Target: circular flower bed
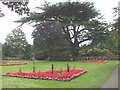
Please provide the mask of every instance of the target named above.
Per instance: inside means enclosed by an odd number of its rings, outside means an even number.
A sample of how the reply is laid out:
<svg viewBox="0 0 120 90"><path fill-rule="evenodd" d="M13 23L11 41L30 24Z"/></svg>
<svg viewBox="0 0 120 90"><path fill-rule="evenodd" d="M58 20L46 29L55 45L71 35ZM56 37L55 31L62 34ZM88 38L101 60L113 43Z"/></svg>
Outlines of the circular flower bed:
<svg viewBox="0 0 120 90"><path fill-rule="evenodd" d="M19 77L24 78L39 79L48 80L52 80L65 81L69 81L81 75L82 74L88 72L85 70L72 70L74 69L70 70L69 72L65 70L59 71L55 71L52 73L51 71L43 72L9 72L5 74L2 75L4 76Z"/></svg>
<svg viewBox="0 0 120 90"><path fill-rule="evenodd" d="M2 64L1 62L0 66L9 66L20 65L24 65L28 63L26 62L21 62L9 61L2 61Z"/></svg>
<svg viewBox="0 0 120 90"><path fill-rule="evenodd" d="M92 62L99 63L105 63L109 61L106 60L80 60L80 62L91 62L94 63Z"/></svg>

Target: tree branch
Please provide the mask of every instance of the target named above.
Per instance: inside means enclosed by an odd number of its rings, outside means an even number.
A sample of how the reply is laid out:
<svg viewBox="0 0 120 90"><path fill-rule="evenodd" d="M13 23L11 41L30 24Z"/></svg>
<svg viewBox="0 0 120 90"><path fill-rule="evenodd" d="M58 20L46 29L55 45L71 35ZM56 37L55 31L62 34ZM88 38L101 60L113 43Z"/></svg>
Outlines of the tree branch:
<svg viewBox="0 0 120 90"><path fill-rule="evenodd" d="M93 29L84 28L79 31L77 32L79 33L85 30L91 30Z"/></svg>
<svg viewBox="0 0 120 90"><path fill-rule="evenodd" d="M73 37L74 35L72 31L68 31L70 32Z"/></svg>
<svg viewBox="0 0 120 90"><path fill-rule="evenodd" d="M67 39L70 44L74 44L73 43L71 40L69 30L67 26L66 27L67 30L66 31L64 26L62 27L64 32Z"/></svg>
<svg viewBox="0 0 120 90"><path fill-rule="evenodd" d="M77 34L78 33L80 26L78 26L77 30Z"/></svg>
<svg viewBox="0 0 120 90"><path fill-rule="evenodd" d="M83 39L83 40L78 42L79 44L85 41L91 40L93 38L86 38L88 39Z"/></svg>

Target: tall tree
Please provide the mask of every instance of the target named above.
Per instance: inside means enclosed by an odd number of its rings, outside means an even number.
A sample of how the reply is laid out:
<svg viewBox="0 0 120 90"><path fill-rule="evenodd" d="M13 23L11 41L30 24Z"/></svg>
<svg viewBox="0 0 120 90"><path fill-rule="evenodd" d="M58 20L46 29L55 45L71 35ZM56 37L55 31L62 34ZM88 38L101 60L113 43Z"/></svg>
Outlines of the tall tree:
<svg viewBox="0 0 120 90"><path fill-rule="evenodd" d="M93 3L87 2L65 2L61 3L62 2L55 4L51 5L47 5L41 9L44 11L40 13L34 13L29 16L30 17L21 18L23 19L16 21L19 22L25 23L28 22L32 22L49 21L56 21L60 23L63 31L65 35L65 37L70 46L73 58L78 56L79 46L82 43L86 41L91 40L93 41L96 37L91 33L97 32L98 28L101 27L102 27L101 22L99 20L100 17L98 16L101 16L99 12L99 11L96 10Z"/></svg>
<svg viewBox="0 0 120 90"><path fill-rule="evenodd" d="M3 54L6 56L16 56L20 58L24 55L26 48L28 44L28 43L25 36L24 32L21 32L23 31L19 28L17 28L13 30L12 33L8 34L6 40L5 38L6 41L3 46Z"/></svg>
<svg viewBox="0 0 120 90"><path fill-rule="evenodd" d="M68 47L68 43L66 43L66 41L64 37L64 33L61 31L61 27L60 27L59 23L55 22L45 21L44 22L41 22L37 23L35 26L34 25L35 29L32 34L32 35L34 39L34 46L36 51L35 55L37 59L38 57L40 60L40 57L43 57L47 59L48 57L49 59L54 58L54 60L56 56L57 60L61 58L59 57L65 57L65 55L67 55L69 45Z"/></svg>
<svg viewBox="0 0 120 90"><path fill-rule="evenodd" d="M111 34L111 40L112 40L114 44L113 43L113 47L115 47L113 51L117 52L115 53L119 55L120 55L120 41L119 43L120 39L120 11L119 7L115 7L114 9L113 7L114 13L114 18L115 18L112 24L111 25L111 31L112 29ZM117 16L117 17L116 18L116 16Z"/></svg>

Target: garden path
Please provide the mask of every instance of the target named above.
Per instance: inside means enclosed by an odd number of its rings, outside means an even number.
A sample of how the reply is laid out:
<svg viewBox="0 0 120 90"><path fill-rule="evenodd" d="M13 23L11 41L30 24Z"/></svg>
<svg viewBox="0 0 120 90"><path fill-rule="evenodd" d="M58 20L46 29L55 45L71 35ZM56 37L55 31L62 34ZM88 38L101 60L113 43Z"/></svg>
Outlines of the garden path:
<svg viewBox="0 0 120 90"><path fill-rule="evenodd" d="M117 77L120 75L120 60L117 67L115 70L114 69L111 75L108 79L109 80L106 80L102 87L103 88L118 88L119 86L119 90L120 90L120 85L118 85L118 81L120 81L120 78Z"/></svg>

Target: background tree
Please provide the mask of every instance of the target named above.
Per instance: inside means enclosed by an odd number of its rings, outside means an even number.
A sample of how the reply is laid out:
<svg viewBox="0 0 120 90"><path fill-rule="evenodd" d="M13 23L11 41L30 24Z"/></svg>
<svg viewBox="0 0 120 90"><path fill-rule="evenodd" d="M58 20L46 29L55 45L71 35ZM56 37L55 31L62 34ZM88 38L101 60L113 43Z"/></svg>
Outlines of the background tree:
<svg viewBox="0 0 120 90"><path fill-rule="evenodd" d="M27 49L25 49L29 46L25 36L24 32L21 32L23 31L19 28L17 28L13 30L12 33L8 34L6 40L5 38L6 41L3 46L3 52L4 56L11 57L17 57L21 58L24 57L25 54Z"/></svg>
<svg viewBox="0 0 120 90"><path fill-rule="evenodd" d="M34 13L29 16L30 17L21 18L23 19L16 21L19 22L25 23L28 22L32 22L49 21L56 21L60 23L62 28L62 30L64 33L68 43L69 43L71 52L73 57L77 57L79 52L79 45L84 42L89 40L94 41L94 40L97 36L95 38L94 31L96 31L97 33L98 28L103 26L101 24L99 21L99 15L101 16L99 12L95 9L94 4L89 2L65 2L61 3L62 2L55 4L51 5L47 5L41 9L44 11L40 13Z"/></svg>
<svg viewBox="0 0 120 90"><path fill-rule="evenodd" d="M58 59L60 60L61 58L64 59L61 57L65 57L69 55L69 51L68 47L69 47L68 43L66 43L66 41L64 37L64 33L61 31L61 27L60 27L59 23L47 21L45 21L37 23L34 27L35 27L35 29L32 34L32 35L34 39L34 41L35 55L37 59L48 59L57 60L55 59L59 60Z"/></svg>
<svg viewBox="0 0 120 90"><path fill-rule="evenodd" d="M112 9L114 10L113 14L114 12L114 18L115 18L113 22L111 24L111 33L110 31L111 35L111 40L113 44L112 45L114 46L110 47L114 50L113 51L116 55L120 55L120 41L119 43L120 39L120 18L119 13L120 15L119 10L119 9L120 8L116 7Z"/></svg>
<svg viewBox="0 0 120 90"><path fill-rule="evenodd" d="M33 56L34 58L33 46L34 45L28 44L27 45L25 48L23 59L32 59Z"/></svg>
<svg viewBox="0 0 120 90"><path fill-rule="evenodd" d="M13 11L19 14L20 15L26 14L29 15L29 14L30 8L29 10L28 5L29 1L28 3L29 0L21 0L18 2L13 1L9 0L2 0L1 2L5 5L10 9L12 10L10 11Z"/></svg>
<svg viewBox="0 0 120 90"><path fill-rule="evenodd" d="M117 49L116 50L118 51L117 54L120 55L120 17L116 19L114 23L112 23L112 29L111 34L113 38L111 39L114 41L114 45Z"/></svg>

